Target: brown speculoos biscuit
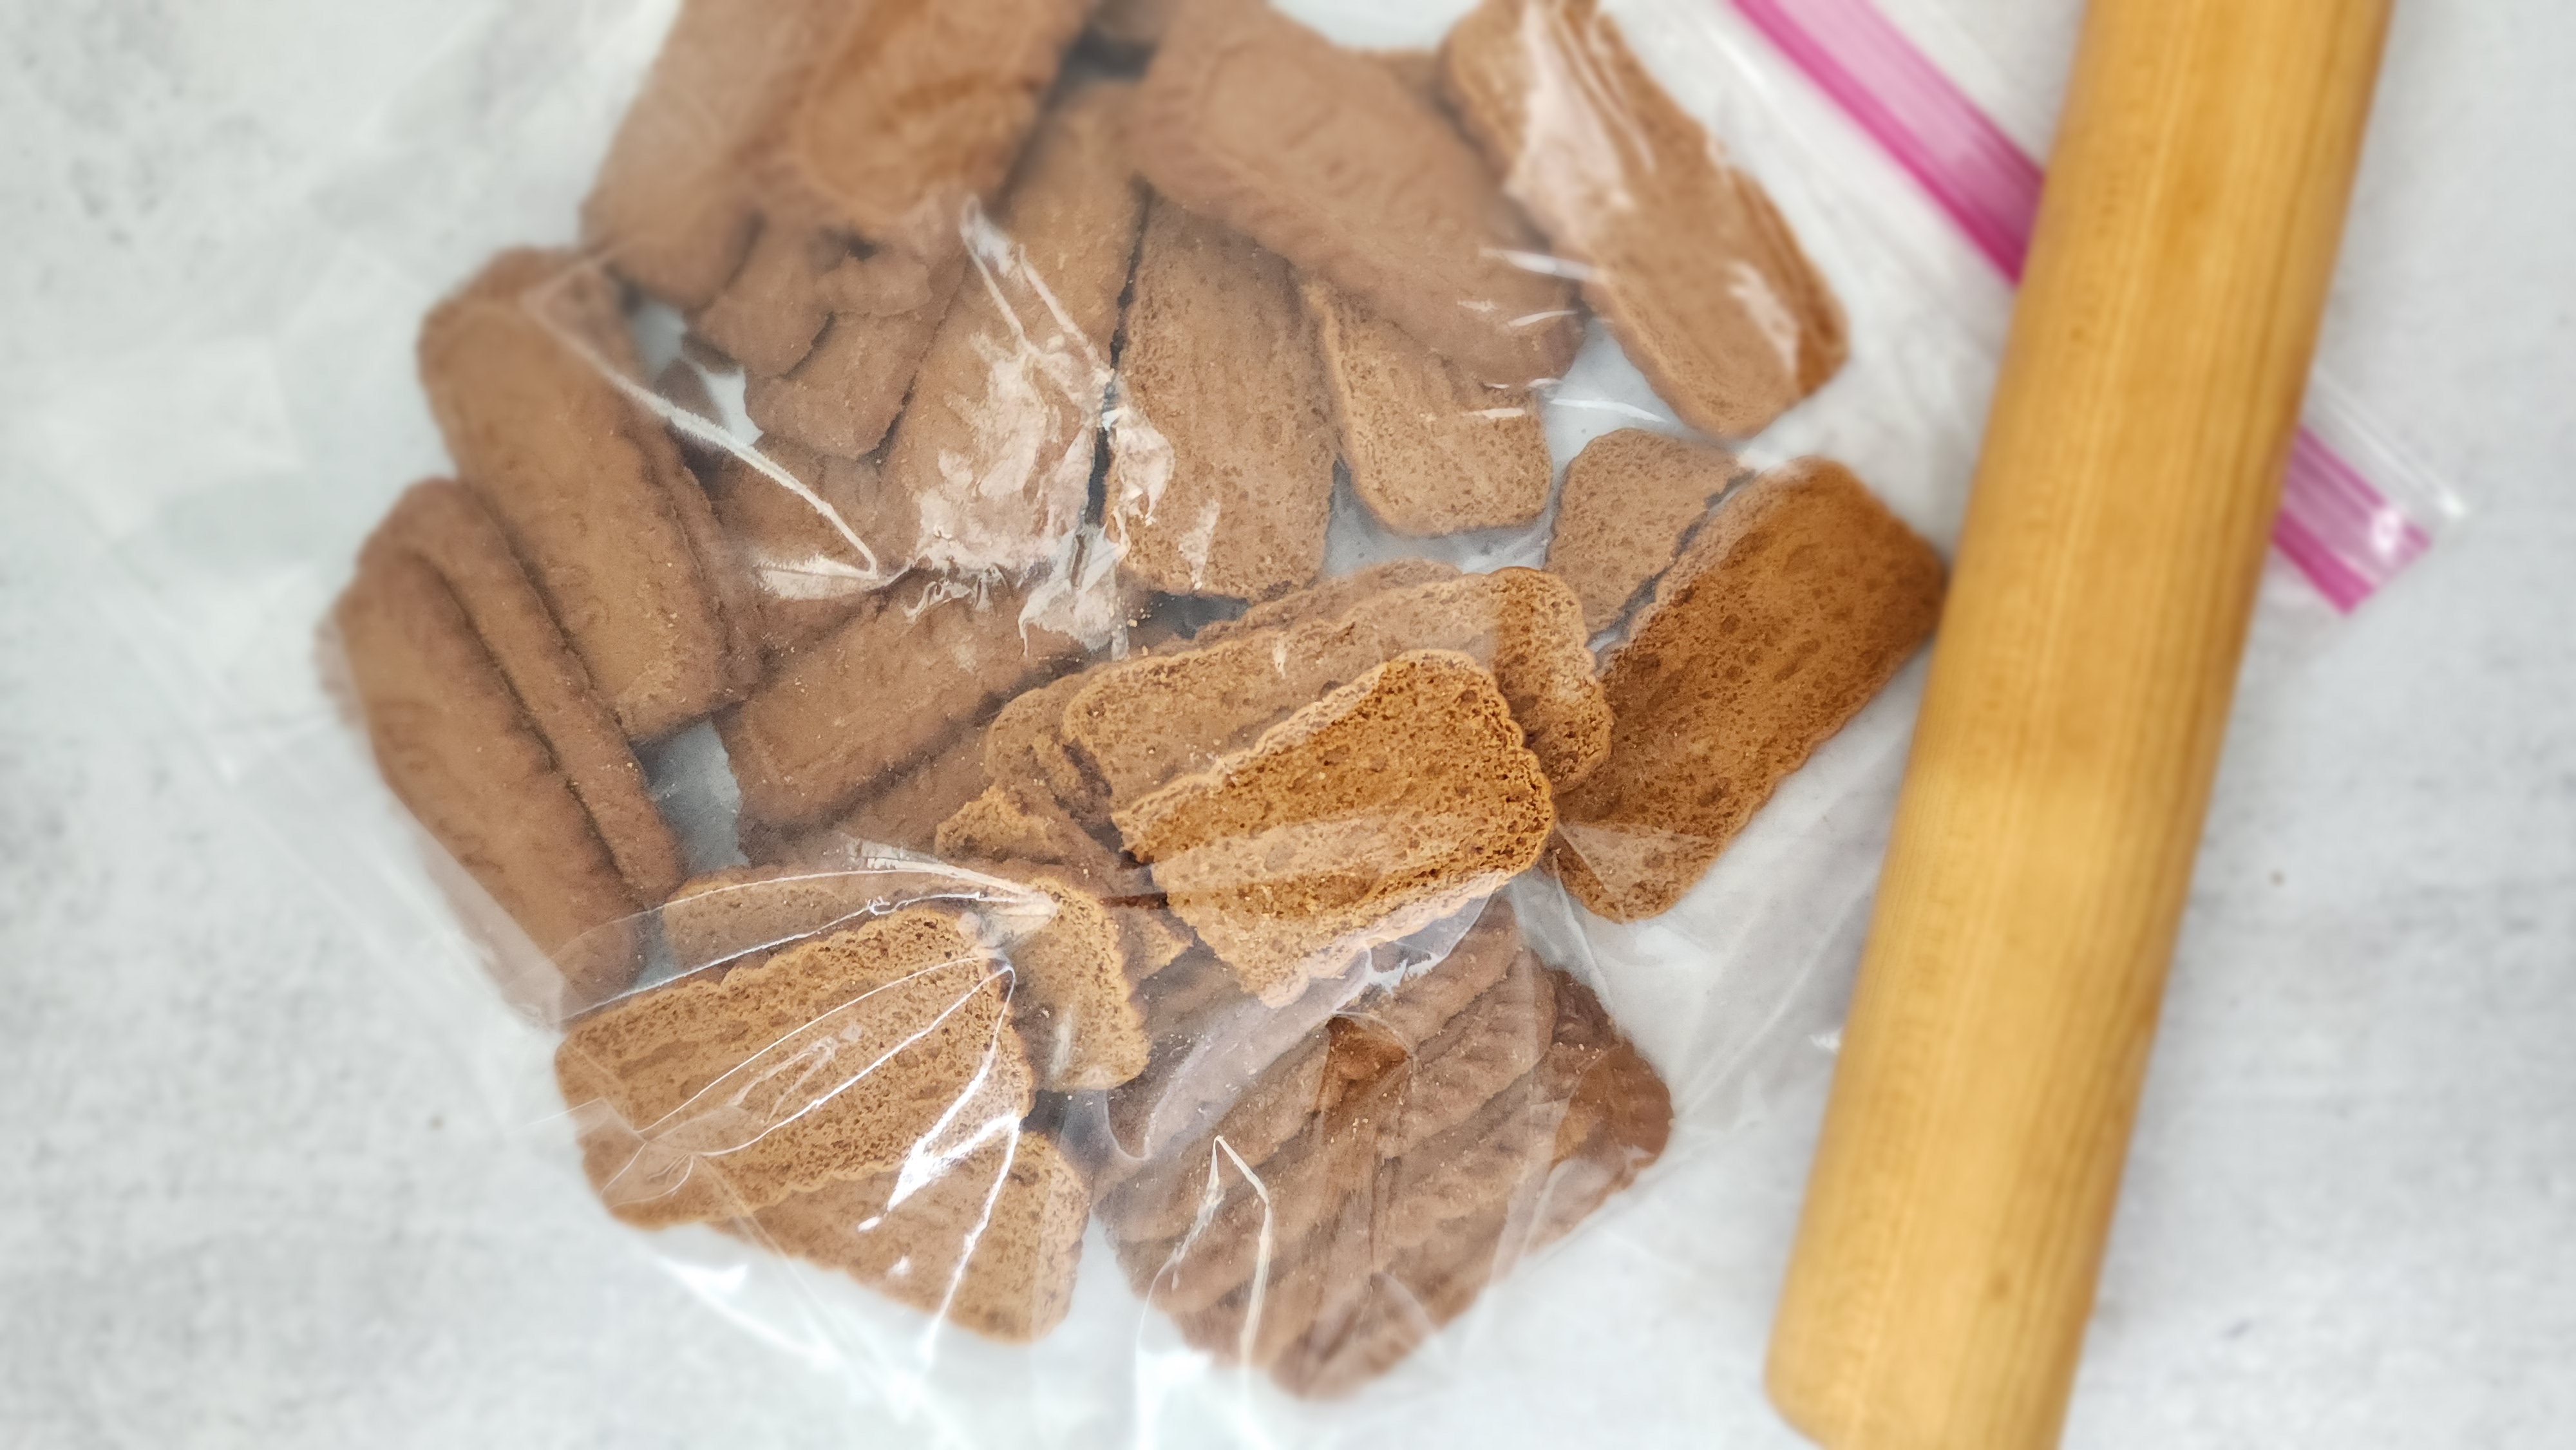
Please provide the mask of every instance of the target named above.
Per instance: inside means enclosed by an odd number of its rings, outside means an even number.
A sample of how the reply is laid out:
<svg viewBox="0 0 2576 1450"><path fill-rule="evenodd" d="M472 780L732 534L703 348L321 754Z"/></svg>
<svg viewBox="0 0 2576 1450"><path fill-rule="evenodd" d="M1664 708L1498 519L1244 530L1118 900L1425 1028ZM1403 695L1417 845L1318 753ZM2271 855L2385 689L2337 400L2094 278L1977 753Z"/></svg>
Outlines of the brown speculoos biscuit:
<svg viewBox="0 0 2576 1450"><path fill-rule="evenodd" d="M759 206L752 159L784 108L798 95L815 52L867 6L863 0L685 0L651 71L621 123L581 213L583 245L603 255L612 269L644 291L687 312L709 305L734 276L758 228Z"/></svg>
<svg viewBox="0 0 2576 1450"><path fill-rule="evenodd" d="M657 419L621 392L617 381L637 372L612 287L605 277L562 253L505 252L427 317L419 341L419 372L461 480L491 510L597 688L630 738L652 738L700 718L740 693L758 664L752 623L706 498Z"/></svg>
<svg viewBox="0 0 2576 1450"><path fill-rule="evenodd" d="M757 1236L777 1250L842 1272L891 1298L1004 1343L1027 1343L1053 1330L1069 1309L1090 1204L1080 1170L1052 1137L1025 1131L1001 1135L955 1162L943 1163L926 1182L901 1186L899 1173L888 1172L826 1185L762 1209L753 1218Z"/></svg>
<svg viewBox="0 0 2576 1450"><path fill-rule="evenodd" d="M1359 300L1317 278L1304 281L1302 297L1316 327L1343 458L1354 492L1384 526L1400 535L1427 536L1527 524L1546 508L1554 469L1535 400L1526 389L1497 389L1481 384Z"/></svg>
<svg viewBox="0 0 2576 1450"><path fill-rule="evenodd" d="M1310 582L1321 569L1333 490L1333 446L1329 405L1313 340L1287 263L1247 238L1158 198L1149 208L1118 367L1129 417L1114 429L1106 525L1126 576L1161 592L1263 599Z"/></svg>
<svg viewBox="0 0 2576 1450"><path fill-rule="evenodd" d="M1946 575L1939 556L1837 463L1808 459L1762 475L1730 496L1684 553L1603 670L1615 723L1609 760L1559 801L1562 829L1550 862L1584 906L1611 920L1637 920L1669 910L1694 886L1779 784L1867 703L1931 633L1940 611Z"/></svg>
<svg viewBox="0 0 2576 1450"><path fill-rule="evenodd" d="M948 312L914 382L912 399L893 431L885 466L886 485L911 497L919 518L919 557L936 568L1023 573L1050 562L1085 517L1122 293L1128 280L1145 201L1119 136L1126 85L1084 86L1042 118L998 212L1007 245L974 257L974 273Z"/></svg>
<svg viewBox="0 0 2576 1450"><path fill-rule="evenodd" d="M556 1056L559 1087L580 1122L586 1172L613 1214L643 1228L742 1217L800 1193L894 1169L915 1153L969 1144L995 1121L1017 1121L1032 1107L1032 1074L1007 1016L1008 974L945 912L909 908L784 950L760 963L689 977L620 1001L572 1025Z"/></svg>
<svg viewBox="0 0 2576 1450"><path fill-rule="evenodd" d="M952 217L969 198L989 200L1005 181L1065 53L1087 19L1089 0L876 0L825 52L786 126L785 156L795 175L838 223L877 243L893 240L929 213Z"/></svg>
<svg viewBox="0 0 2576 1450"><path fill-rule="evenodd" d="M1181 9L1146 75L1133 115L1132 142L1140 168L1162 195L1233 228L1364 301L1479 381L1516 387L1563 374L1580 340L1571 293L1563 283L1511 260L1538 247L1480 160L1436 109L1370 56L1338 47L1259 0L1202 0Z"/></svg>
<svg viewBox="0 0 2576 1450"><path fill-rule="evenodd" d="M639 964L637 940L618 925L677 884L681 871L678 845L653 805L638 763L489 516L465 489L441 480L410 489L361 550L356 576L333 610L357 703L380 770L391 789L438 842L560 968L576 1005L623 988Z"/></svg>
<svg viewBox="0 0 2576 1450"><path fill-rule="evenodd" d="M1547 570L1567 582L1582 604L1586 629L1596 634L1618 622L1640 590L1668 567L1719 496L1747 470L1726 450L1636 429L1622 429L1593 440L1569 465L1547 558Z"/></svg>
<svg viewBox="0 0 2576 1450"><path fill-rule="evenodd" d="M1849 355L1843 310L1757 181L1725 160L1721 147L1648 74L1596 0L1488 0L1452 29L1443 51L1446 92L1460 117L1557 250L1585 266L1584 295L1667 403L1689 424L1720 437L1750 437L1831 378Z"/></svg>
<svg viewBox="0 0 2576 1450"><path fill-rule="evenodd" d="M1120 807L1240 749L1292 713L1410 649L1453 650L1487 664L1551 782L1559 790L1580 780L1604 759L1612 733L1609 711L1586 646L1579 605L1562 582L1534 570L1506 569L1495 573L1428 578L1417 584L1336 591L1329 602L1345 606L1326 617L1306 618L1306 607L1281 600L1277 628L1219 630L1208 647L1098 668L1067 709L1063 729L1074 750ZM1389 570L1374 582L1411 576Z"/></svg>
<svg viewBox="0 0 2576 1450"><path fill-rule="evenodd" d="M1425 650L1402 654L1267 731L1251 748L1149 793L1114 814L1130 854L1151 866L1175 913L1233 969L1248 991L1273 1005L1293 1001L1315 977L1337 975L1370 947L1408 934L1495 890L1538 860L1555 820L1547 779L1490 673L1464 654Z"/></svg>
<svg viewBox="0 0 2576 1450"><path fill-rule="evenodd" d="M1020 623L1021 597L1010 590L945 599L914 612L893 604L862 614L783 663L763 686L717 722L742 792L744 819L768 827L797 828L825 823L932 752L951 732L986 715L998 703L1077 659L1080 646L1069 638Z"/></svg>

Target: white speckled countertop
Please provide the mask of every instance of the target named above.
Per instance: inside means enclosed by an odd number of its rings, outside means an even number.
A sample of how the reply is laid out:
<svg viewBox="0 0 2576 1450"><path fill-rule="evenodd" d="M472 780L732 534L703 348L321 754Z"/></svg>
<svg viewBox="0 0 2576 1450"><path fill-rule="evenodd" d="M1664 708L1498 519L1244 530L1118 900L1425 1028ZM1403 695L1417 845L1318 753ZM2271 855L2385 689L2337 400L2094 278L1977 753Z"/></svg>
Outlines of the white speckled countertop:
<svg viewBox="0 0 2576 1450"><path fill-rule="evenodd" d="M462 1056L364 964L367 953L271 831L247 819L211 754L93 597L101 508L23 403L213 292L269 237L271 202L301 192L442 41L497 1L0 0L0 491L0 1403L0 1444L25 1447L881 1444L839 1388L715 1319L526 1154L493 1151L500 1131ZM2405 1L2327 344L2340 375L2465 489L2475 510L2417 571L2346 627L2249 679L2232 737L2067 1443L2084 1448L2564 1445L2576 1417L2576 554L2576 85L2576 11L2548 0ZM1661 1185L1703 1207L1705 1239L1636 1302L1688 1344L1651 1401L1591 1403L1573 1343L1565 1383L1448 1430L1463 1444L1792 1445L1758 1394L1761 1341L1821 1101L1812 1087L1789 1096L1699 1170ZM2009 72L2047 74L2071 42L2072 0L1958 0L1964 30ZM140 380L131 399L132 446L183 457L189 445Z"/></svg>

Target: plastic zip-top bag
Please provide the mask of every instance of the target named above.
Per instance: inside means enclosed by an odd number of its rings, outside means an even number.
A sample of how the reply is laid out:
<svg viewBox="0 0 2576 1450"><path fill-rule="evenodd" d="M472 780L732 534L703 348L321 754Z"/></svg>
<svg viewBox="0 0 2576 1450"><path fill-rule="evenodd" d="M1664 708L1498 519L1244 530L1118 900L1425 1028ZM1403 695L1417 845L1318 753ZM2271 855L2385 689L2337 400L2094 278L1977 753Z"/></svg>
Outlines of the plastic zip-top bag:
<svg viewBox="0 0 2576 1450"><path fill-rule="evenodd" d="M1357 6L1314 0L643 0L505 7L463 36L308 200L325 236L228 300L214 341L162 351L163 396L197 444L184 466L113 437L123 394L67 392L49 415L132 582L109 602L147 628L221 765L338 895L423 1019L447 1021L533 1149L703 1298L944 1444L1325 1443L1478 1417L1564 1431L1582 1395L1647 1396L1693 1356L1689 1315L1653 1295L1696 1251L1729 1134L1784 1077L1820 1066L1858 943L2039 174L1881 15L1855 0L1521 0ZM2322 390L2282 515L2283 579L2347 609L2421 553L2445 499Z"/></svg>

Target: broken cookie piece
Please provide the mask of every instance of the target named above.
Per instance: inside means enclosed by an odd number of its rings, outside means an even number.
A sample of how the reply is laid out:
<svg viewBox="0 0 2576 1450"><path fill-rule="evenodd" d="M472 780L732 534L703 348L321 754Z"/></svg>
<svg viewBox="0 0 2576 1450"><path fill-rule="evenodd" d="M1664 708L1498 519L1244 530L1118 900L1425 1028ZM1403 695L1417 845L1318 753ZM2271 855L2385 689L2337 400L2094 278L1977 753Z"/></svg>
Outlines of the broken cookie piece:
<svg viewBox="0 0 2576 1450"><path fill-rule="evenodd" d="M1939 556L1838 464L1811 459L1763 474L1725 501L1673 567L1602 671L1614 721L1609 758L1587 781L1560 797L1561 833L1550 864L1587 908L1608 919L1633 922L1677 905L1782 781L1869 702L1931 633L1940 612L1946 574Z"/></svg>
<svg viewBox="0 0 2576 1450"><path fill-rule="evenodd" d="M1726 160L1723 148L1650 77L1598 0L1487 0L1453 28L1443 52L1446 93L1469 131L1559 253L1582 265L1583 293L1660 395L1688 424L1721 438L1750 437L1829 380L1848 356L1843 310L1758 182Z"/></svg>
<svg viewBox="0 0 2576 1450"><path fill-rule="evenodd" d="M1400 535L1427 536L1527 524L1545 510L1554 470L1535 401L1526 389L1487 388L1348 293L1312 277L1303 284L1304 302L1316 325L1340 443L1354 492L1384 526Z"/></svg>
<svg viewBox="0 0 2576 1450"><path fill-rule="evenodd" d="M1244 747L1288 715L1410 649L1458 650L1489 666L1551 782L1559 790L1584 777L1609 749L1611 722L1573 596L1563 583L1537 571L1515 569L1472 575L1393 567L1319 588L1316 601L1282 600L1269 618L1286 621L1271 628L1208 630L1216 642L1200 648L1097 668L1066 710L1062 729L1073 750L1120 807ZM1392 588L1390 580L1427 575L1423 583Z"/></svg>
<svg viewBox="0 0 2576 1450"><path fill-rule="evenodd" d="M1597 634L1618 622L1640 589L1670 566L1692 530L1708 515L1710 505L1746 471L1733 455L1721 449L1635 429L1622 429L1594 440L1570 463L1547 558L1547 570L1567 582L1582 603L1586 630Z"/></svg>
<svg viewBox="0 0 2576 1450"><path fill-rule="evenodd" d="M925 1179L907 1183L899 1170L850 1179L789 1197L754 1214L752 1232L778 1251L835 1269L904 1304L1006 1343L1029 1343L1055 1328L1069 1308L1089 1206L1088 1190L1078 1168L1051 1136L1012 1130L952 1161L936 1162Z"/></svg>
<svg viewBox="0 0 2576 1450"><path fill-rule="evenodd" d="M1106 524L1125 575L1161 592L1260 600L1310 582L1322 568L1334 479L1331 421L1319 360L1287 263L1241 235L1158 198L1146 223L1119 369L1131 417L1114 430Z"/></svg>
<svg viewBox="0 0 2576 1450"><path fill-rule="evenodd" d="M581 1128L586 1172L612 1214L643 1228L741 1217L830 1184L894 1170L916 1154L961 1150L994 1127L1024 1118L1032 1105L1032 1075L1008 1016L1009 973L946 912L909 908L784 950L756 964L692 976L620 1001L572 1025L555 1057L559 1085Z"/></svg>
<svg viewBox="0 0 2576 1450"><path fill-rule="evenodd" d="M1132 856L1152 866L1175 911L1235 972L1248 991L1273 1005L1294 1000L1314 977L1336 975L1371 946L1405 935L1494 890L1536 861L1555 822L1548 783L1491 675L1467 655L1427 650L1402 654L1267 731L1251 748L1120 808L1114 816Z"/></svg>

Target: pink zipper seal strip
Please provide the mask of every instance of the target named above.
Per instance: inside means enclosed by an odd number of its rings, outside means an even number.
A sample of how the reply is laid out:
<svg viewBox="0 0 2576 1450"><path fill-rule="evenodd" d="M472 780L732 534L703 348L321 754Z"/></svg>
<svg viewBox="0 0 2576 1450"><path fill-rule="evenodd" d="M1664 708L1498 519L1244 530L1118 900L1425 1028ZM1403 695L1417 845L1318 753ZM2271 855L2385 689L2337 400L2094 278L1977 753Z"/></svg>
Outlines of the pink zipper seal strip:
<svg viewBox="0 0 2576 1450"><path fill-rule="evenodd" d="M1923 187L1975 247L2011 282L2021 279L2043 187L2044 171L1868 0L1730 0L1736 9ZM2424 553L2431 536L2308 426L2295 438L2273 544L2337 610L2349 613Z"/></svg>

